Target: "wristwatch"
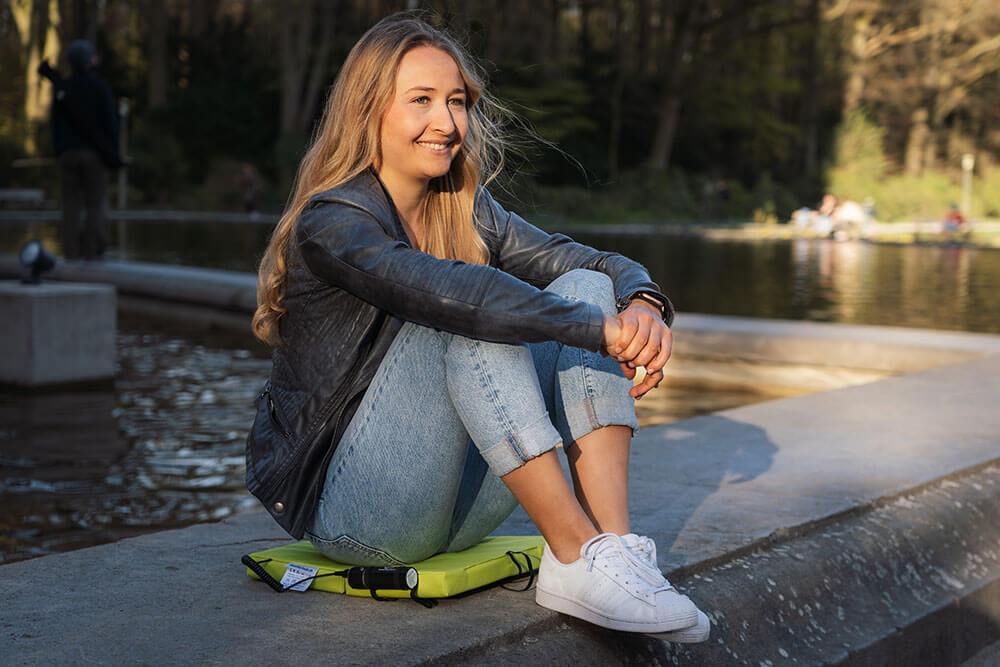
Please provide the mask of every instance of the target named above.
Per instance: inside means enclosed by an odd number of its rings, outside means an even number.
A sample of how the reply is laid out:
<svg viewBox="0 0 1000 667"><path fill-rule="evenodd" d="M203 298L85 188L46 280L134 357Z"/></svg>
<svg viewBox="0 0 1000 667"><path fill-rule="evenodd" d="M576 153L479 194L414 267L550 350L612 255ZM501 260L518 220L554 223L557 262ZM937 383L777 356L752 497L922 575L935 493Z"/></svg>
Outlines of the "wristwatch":
<svg viewBox="0 0 1000 667"><path fill-rule="evenodd" d="M616 303L617 311L620 313L626 309L633 299L641 299L655 306L660 310L662 319L668 327L671 327L674 320L675 312L674 306L666 296L661 293L650 290L640 290L619 298Z"/></svg>

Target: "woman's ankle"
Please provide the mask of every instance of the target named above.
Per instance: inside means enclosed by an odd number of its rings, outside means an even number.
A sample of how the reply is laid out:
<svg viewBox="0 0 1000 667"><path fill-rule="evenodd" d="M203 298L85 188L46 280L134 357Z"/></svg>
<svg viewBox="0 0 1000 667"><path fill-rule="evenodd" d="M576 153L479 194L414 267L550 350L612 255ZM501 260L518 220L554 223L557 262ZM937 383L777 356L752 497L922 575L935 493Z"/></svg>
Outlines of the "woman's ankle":
<svg viewBox="0 0 1000 667"><path fill-rule="evenodd" d="M567 565L574 562L580 558L580 548L586 542L600 533L592 529L590 533L583 533L574 537L565 536L557 540L546 540L552 555L561 563Z"/></svg>

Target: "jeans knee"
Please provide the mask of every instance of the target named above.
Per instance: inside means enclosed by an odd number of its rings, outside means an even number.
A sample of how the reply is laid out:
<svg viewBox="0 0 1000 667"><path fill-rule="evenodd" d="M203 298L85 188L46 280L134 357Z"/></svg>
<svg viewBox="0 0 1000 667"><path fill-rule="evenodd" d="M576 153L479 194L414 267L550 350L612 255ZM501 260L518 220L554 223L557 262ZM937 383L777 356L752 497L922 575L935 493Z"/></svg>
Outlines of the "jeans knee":
<svg viewBox="0 0 1000 667"><path fill-rule="evenodd" d="M604 273L588 269L573 269L561 275L546 286L546 291L551 291L565 297L599 305L605 310L606 314L615 314L615 303L614 286L611 277Z"/></svg>

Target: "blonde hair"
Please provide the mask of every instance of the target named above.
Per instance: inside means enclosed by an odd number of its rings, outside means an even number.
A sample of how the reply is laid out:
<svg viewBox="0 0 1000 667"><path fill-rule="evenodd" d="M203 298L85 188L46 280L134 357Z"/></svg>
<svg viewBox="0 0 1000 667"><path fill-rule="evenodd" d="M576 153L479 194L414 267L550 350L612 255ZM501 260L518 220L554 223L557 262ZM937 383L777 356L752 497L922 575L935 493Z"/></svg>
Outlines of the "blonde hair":
<svg viewBox="0 0 1000 667"><path fill-rule="evenodd" d="M468 132L447 174L431 180L424 211L423 251L443 259L457 259L470 263L487 264L490 252L474 225L474 202L478 188L491 182L503 169L505 142L501 135L502 120L513 115L488 95L480 69L455 39L407 11L386 17L367 31L352 48L336 79L314 138L299 166L289 202L276 227L258 269L257 308L252 321L253 335L273 347L281 345L278 323L288 309L283 305L287 274L286 253L297 219L311 196L345 183L371 166L379 167L381 119L393 96L399 64L406 52L420 46L432 46L448 54L455 60L467 90Z"/></svg>

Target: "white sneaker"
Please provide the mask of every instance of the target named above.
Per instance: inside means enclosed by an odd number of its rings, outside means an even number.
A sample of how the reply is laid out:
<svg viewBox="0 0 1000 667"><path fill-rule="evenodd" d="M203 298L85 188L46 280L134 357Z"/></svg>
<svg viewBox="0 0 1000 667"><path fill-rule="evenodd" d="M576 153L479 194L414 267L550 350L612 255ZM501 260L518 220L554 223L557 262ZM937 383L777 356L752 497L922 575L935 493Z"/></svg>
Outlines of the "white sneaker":
<svg viewBox="0 0 1000 667"><path fill-rule="evenodd" d="M655 542L647 536L640 536L634 533L629 533L621 536L622 544L638 558L651 576L657 576L669 584L658 567ZM710 637L711 624L707 615L698 609L698 618L696 624L691 627L665 633L659 633L662 639L678 643L696 643L705 641Z"/></svg>
<svg viewBox="0 0 1000 667"><path fill-rule="evenodd" d="M689 628L697 624L699 610L687 597L680 594L669 583L653 584L649 573L641 571L636 557L629 552L618 535L603 532L581 545L579 559L565 565L552 555L547 543L544 547L536 587L536 602L541 606L585 620L606 628L633 632L660 633Z"/></svg>

